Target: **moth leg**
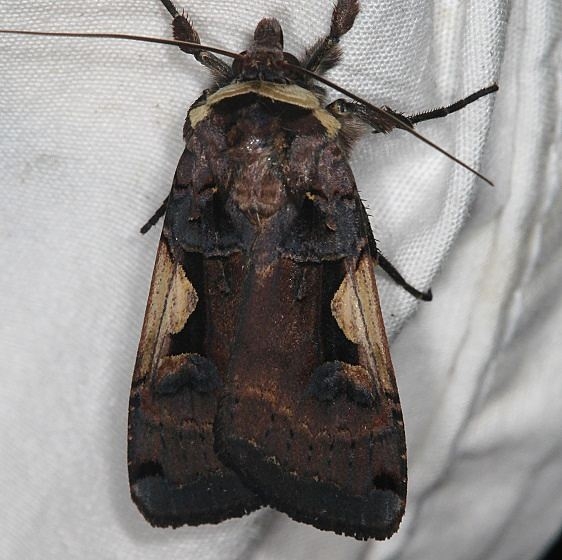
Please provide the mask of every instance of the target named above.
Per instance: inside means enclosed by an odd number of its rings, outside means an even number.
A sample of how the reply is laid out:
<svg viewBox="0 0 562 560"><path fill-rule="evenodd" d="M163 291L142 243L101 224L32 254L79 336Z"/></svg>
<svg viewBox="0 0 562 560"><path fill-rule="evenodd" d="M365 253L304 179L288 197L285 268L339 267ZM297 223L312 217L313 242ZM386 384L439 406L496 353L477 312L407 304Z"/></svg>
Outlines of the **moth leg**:
<svg viewBox="0 0 562 560"><path fill-rule="evenodd" d="M413 128L414 124L408 117L387 107L381 107L383 113L374 110L360 103L349 101L345 99L337 99L325 108L339 120L343 128L351 131L365 125L371 128L373 133L387 133L396 128L401 128L400 124L390 117L386 117L385 113L389 113L403 123L405 127ZM353 136L357 136L356 132Z"/></svg>
<svg viewBox="0 0 562 560"><path fill-rule="evenodd" d="M337 65L341 59L342 53L339 43L339 39L350 30L359 11L359 0L338 0L334 8L332 15L330 31L324 38L319 39L316 43L306 50L304 60L300 63L307 69L321 75Z"/></svg>
<svg viewBox="0 0 562 560"><path fill-rule="evenodd" d="M174 38L179 41L186 41L200 44L200 39L198 34L189 20L186 13L179 13L171 0L161 0L162 4L174 18L172 23ZM179 47L183 52L193 55L198 62L210 69L217 80L229 80L233 77L229 66L213 54L207 51L193 50L186 46Z"/></svg>
<svg viewBox="0 0 562 560"><path fill-rule="evenodd" d="M400 286L417 299L424 301L432 301L432 294L431 290L424 292L418 290L408 283L394 266L382 254L377 248L377 262L381 267L394 282Z"/></svg>
<svg viewBox="0 0 562 560"><path fill-rule="evenodd" d="M158 221L164 216L168 204L169 196L167 196L161 205L146 223L142 227L139 232L144 235L154 226L158 223Z"/></svg>
<svg viewBox="0 0 562 560"><path fill-rule="evenodd" d="M372 128L373 133L387 133L396 128L413 128L416 123L434 119L444 117L465 107L481 98L498 90L497 83L481 89L462 99L450 105L411 115L405 115L385 106L381 107L383 111L402 122L404 126L395 120L360 103L348 101L344 99L337 99L326 107L342 124L351 127L358 124L365 124Z"/></svg>
<svg viewBox="0 0 562 560"><path fill-rule="evenodd" d="M450 105L404 117L411 125L424 121L444 117L463 108L477 100L498 90L498 85L495 83L487 87L481 89L458 101ZM403 116L385 108L386 111L392 112L399 117Z"/></svg>

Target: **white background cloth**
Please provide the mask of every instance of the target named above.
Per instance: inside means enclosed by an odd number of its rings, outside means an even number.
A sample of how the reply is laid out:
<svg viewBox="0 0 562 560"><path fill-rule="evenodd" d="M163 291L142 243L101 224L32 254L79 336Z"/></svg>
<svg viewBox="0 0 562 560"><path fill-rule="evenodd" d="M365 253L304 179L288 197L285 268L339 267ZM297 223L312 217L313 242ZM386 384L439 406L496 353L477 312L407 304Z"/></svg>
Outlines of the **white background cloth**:
<svg viewBox="0 0 562 560"><path fill-rule="evenodd" d="M434 302L420 305L380 274L381 299L389 330L395 336L392 349L405 418L409 458L408 508L399 532L388 541L364 543L316 530L267 509L217 526L163 530L149 527L129 499L126 468L126 435L128 391L160 227L143 237L137 231L167 195L182 146L181 130L186 110L209 81L205 69L173 47L104 40L54 39L0 36L0 371L0 482L2 490L0 558L161 559L471 559L504 560L536 557L562 525L562 343L562 283L560 166L560 4L558 0L432 0L365 0L354 30L343 40L345 62L329 76L375 103L410 113L450 103L497 80L502 91L448 118L420 125L418 130L495 180L494 189L405 133L369 136L356 148L352 164L382 251L419 288L434 287ZM286 50L297 54L329 28L331 2L316 0L189 0L186 6L205 43L243 51L260 17L277 16L284 29ZM1 27L69 31L109 31L169 36L169 15L156 0L40 0L0 0Z"/></svg>

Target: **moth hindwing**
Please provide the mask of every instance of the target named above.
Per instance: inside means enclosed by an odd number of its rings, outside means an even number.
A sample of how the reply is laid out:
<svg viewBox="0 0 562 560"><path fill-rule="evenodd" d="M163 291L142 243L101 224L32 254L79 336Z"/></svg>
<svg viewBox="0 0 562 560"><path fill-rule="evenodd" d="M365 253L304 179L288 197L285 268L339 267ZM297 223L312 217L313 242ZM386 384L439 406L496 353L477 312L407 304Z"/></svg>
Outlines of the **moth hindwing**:
<svg viewBox="0 0 562 560"><path fill-rule="evenodd" d="M214 523L269 505L315 527L365 539L390 537L399 527L406 503L406 448L400 404L378 299L374 270L377 263L413 295L426 300L431 297L410 287L378 250L347 159L352 146L363 130L386 131L443 114L426 113L409 118L387 109L373 113L358 104L340 100L325 106L324 93L302 69L322 74L337 64L340 57L338 39L351 28L359 9L358 0L337 0L329 33L307 50L301 61L284 51L281 27L275 19L263 19L256 27L253 43L230 66L210 52L180 46L212 71L216 82L189 109L184 130L185 146L169 197L131 389L128 458L132 498L148 521L156 526ZM198 44L199 38L186 15L180 15L169 0L161 0L174 17L174 38Z"/></svg>

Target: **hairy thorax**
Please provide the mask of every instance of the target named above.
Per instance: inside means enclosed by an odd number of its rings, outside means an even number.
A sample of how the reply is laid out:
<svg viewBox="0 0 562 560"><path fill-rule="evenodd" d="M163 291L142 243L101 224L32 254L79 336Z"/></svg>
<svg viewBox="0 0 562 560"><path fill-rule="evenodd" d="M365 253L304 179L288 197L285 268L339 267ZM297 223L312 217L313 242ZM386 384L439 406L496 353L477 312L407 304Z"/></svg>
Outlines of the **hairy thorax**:
<svg viewBox="0 0 562 560"><path fill-rule="evenodd" d="M280 169L286 167L285 151L271 142L271 138L256 135L249 133L236 148L232 148L229 152L235 152L234 157L242 156L240 161L244 161L244 165L240 166L232 175L228 187L232 201L252 222L271 217L286 203L287 194L285 182ZM283 140L282 135L278 130L276 134L278 140Z"/></svg>
<svg viewBox="0 0 562 560"><path fill-rule="evenodd" d="M330 198L333 194L334 183L326 174L326 168L321 165L323 158L329 157L336 172L339 164L346 166L337 143L338 122L320 106L319 101L309 91L299 99L299 87L276 86L271 90L255 92L252 88L233 96L227 87L211 95L205 103L192 109L188 118L192 134L187 140L187 146L200 156L193 162L197 166L207 167L206 185L192 185L196 191L212 186L225 202L227 207L231 205L244 214L250 223L258 225L289 205L300 206L304 197L317 193Z"/></svg>

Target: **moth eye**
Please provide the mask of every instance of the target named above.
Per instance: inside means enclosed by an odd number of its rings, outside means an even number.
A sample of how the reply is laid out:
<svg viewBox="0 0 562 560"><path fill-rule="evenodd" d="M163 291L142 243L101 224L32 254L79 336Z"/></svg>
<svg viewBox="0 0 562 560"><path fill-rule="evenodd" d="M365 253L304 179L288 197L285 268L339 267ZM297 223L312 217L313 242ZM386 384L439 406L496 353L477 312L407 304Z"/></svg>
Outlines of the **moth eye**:
<svg viewBox="0 0 562 560"><path fill-rule="evenodd" d="M332 105L334 112L335 112L339 114L344 114L348 112L347 108L345 104L342 100L336 100Z"/></svg>

